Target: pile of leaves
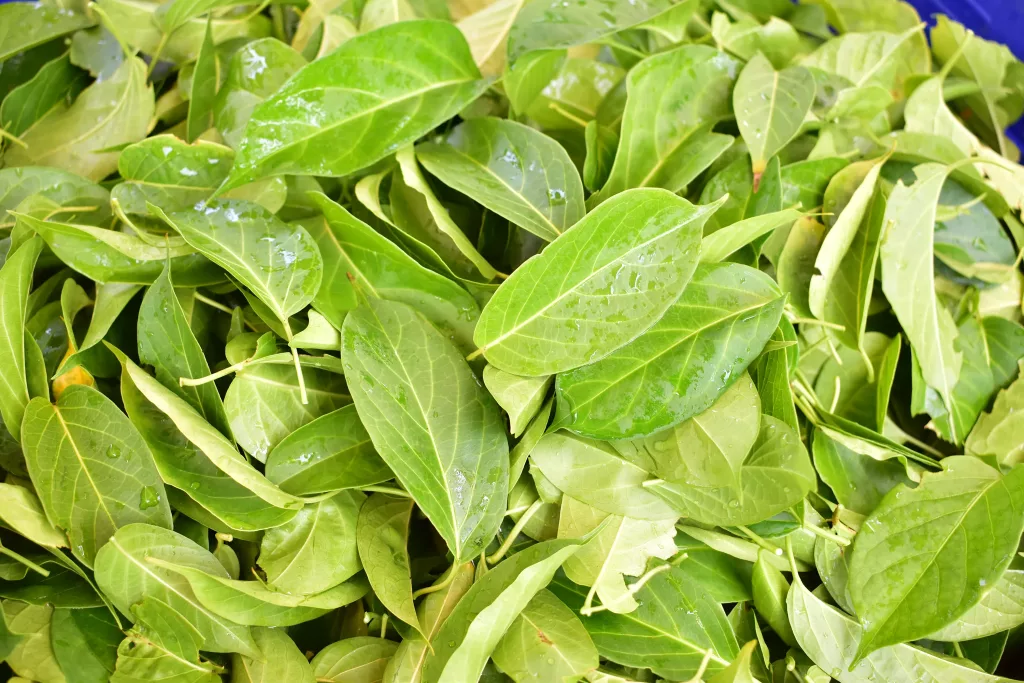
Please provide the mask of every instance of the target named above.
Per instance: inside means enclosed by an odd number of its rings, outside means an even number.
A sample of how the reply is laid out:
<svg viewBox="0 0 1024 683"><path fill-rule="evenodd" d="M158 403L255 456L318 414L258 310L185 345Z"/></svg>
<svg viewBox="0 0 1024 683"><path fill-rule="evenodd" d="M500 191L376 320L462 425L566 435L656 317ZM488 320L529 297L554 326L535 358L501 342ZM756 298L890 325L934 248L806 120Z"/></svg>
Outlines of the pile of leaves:
<svg viewBox="0 0 1024 683"><path fill-rule="evenodd" d="M996 683L1019 667L1024 605L1024 404L1022 298L1024 168L1005 129L1024 112L1024 63L942 15L930 29L908 4L892 0L313 0L41 1L0 6L0 417L0 656L10 680L52 683L443 682Z"/></svg>

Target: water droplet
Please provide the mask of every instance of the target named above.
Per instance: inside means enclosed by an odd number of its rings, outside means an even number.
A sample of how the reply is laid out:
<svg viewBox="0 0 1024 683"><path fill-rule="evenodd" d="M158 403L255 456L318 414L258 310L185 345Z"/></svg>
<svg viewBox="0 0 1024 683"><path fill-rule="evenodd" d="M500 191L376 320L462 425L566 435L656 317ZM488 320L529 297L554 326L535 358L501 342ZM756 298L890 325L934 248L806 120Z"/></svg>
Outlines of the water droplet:
<svg viewBox="0 0 1024 683"><path fill-rule="evenodd" d="M142 490L140 497L140 502L139 506L141 510L152 508L158 505L160 501L160 496L152 486L145 486Z"/></svg>
<svg viewBox="0 0 1024 683"><path fill-rule="evenodd" d="M107 449L105 453L107 457L112 459L120 457L121 453L120 449L117 445L111 444Z"/></svg>

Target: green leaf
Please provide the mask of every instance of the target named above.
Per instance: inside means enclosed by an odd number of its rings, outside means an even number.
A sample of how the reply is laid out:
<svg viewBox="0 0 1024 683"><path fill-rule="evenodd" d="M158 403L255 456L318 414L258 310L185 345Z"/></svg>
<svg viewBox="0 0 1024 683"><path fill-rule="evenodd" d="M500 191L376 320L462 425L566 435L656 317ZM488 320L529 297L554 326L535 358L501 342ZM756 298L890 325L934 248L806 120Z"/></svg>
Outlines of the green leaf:
<svg viewBox="0 0 1024 683"><path fill-rule="evenodd" d="M796 432L782 421L766 414L762 416L757 440L744 461L740 473L740 487L738 491L730 487L702 487L673 482L654 482L645 487L665 500L675 511L677 515L689 517L701 523L728 526L751 524L768 518L796 504L814 487L814 471L806 451Z"/></svg>
<svg viewBox="0 0 1024 683"><path fill-rule="evenodd" d="M1024 622L1024 574L1017 560L1016 567L1011 565L993 586L984 592L980 601L959 618L941 629L929 635L929 639L943 641L954 641L973 640L994 635L1003 631L1015 628Z"/></svg>
<svg viewBox="0 0 1024 683"><path fill-rule="evenodd" d="M15 601L5 600L2 605L3 619L9 632L21 637L17 644L6 657L6 662L16 674L30 680L57 683L66 680L55 657L51 643L51 625L54 609L48 605L31 605Z"/></svg>
<svg viewBox="0 0 1024 683"><path fill-rule="evenodd" d="M762 549L754 566L752 577L752 585L753 601L757 611L782 640L791 646L795 646L796 642L786 614L786 596L790 588L790 584L779 570L764 558L768 551Z"/></svg>
<svg viewBox="0 0 1024 683"><path fill-rule="evenodd" d="M758 437L761 414L760 396L748 374L743 373L710 407L670 429L646 438L613 444L617 451L629 460L665 480L701 487L729 487L739 490L742 466Z"/></svg>
<svg viewBox="0 0 1024 683"><path fill-rule="evenodd" d="M186 122L186 139L191 142L211 126L213 105L220 79L219 74L219 62L212 36L212 17L207 23L205 35L195 62L189 89L189 104Z"/></svg>
<svg viewBox="0 0 1024 683"><path fill-rule="evenodd" d="M26 353L24 330L26 325L29 294L32 284L33 271L43 246L40 239L34 238L10 255L0 269L0 301L3 313L0 317L0 329L4 341L0 346L0 414L7 430L16 440L20 440L20 427L31 397L26 377Z"/></svg>
<svg viewBox="0 0 1024 683"><path fill-rule="evenodd" d="M502 80L511 108L515 113L523 113L535 102L549 83L561 70L567 59L567 51L559 49L541 49L529 52L513 63L506 64Z"/></svg>
<svg viewBox="0 0 1024 683"><path fill-rule="evenodd" d="M50 523L36 494L27 487L2 482L0 486L0 518L6 526L36 544L49 547L60 548L68 546L67 538Z"/></svg>
<svg viewBox="0 0 1024 683"><path fill-rule="evenodd" d="M3 100L0 110L0 123L5 131L13 135L20 136L53 108L60 105L67 98L72 98L84 88L88 81L86 75L71 64L70 57L66 54L42 67L32 79L11 91Z"/></svg>
<svg viewBox="0 0 1024 683"><path fill-rule="evenodd" d="M839 270L859 233L863 232L862 225L872 201L879 176L886 156L873 164L825 236L814 262L814 275L810 278L808 300L810 311L819 319L826 320L826 304ZM860 301L860 292L856 292L855 300ZM850 336L856 337L852 330Z"/></svg>
<svg viewBox="0 0 1024 683"><path fill-rule="evenodd" d="M222 200L199 205L190 210L160 216L185 238L187 242L230 273L259 298L287 328L289 317L306 307L316 294L322 278L323 262L315 242L302 227L286 224L262 207L242 200Z"/></svg>
<svg viewBox="0 0 1024 683"><path fill-rule="evenodd" d="M600 599L602 607L616 613L629 613L639 606L624 581L624 575L639 577L643 574L651 558L669 559L676 553L674 520L646 521L608 514L566 495L562 497L558 528L558 538L590 537L577 552L565 562L563 568L569 579L578 584L592 587L583 606L584 614L591 612L591 601L595 593Z"/></svg>
<svg viewBox="0 0 1024 683"><path fill-rule="evenodd" d="M227 416L216 386L210 383L193 386L180 386L180 378L197 379L210 375L210 369L205 356L189 325L187 317L175 292L169 268L165 268L159 278L148 288L139 310L138 324L139 354L140 362L153 366L157 380L184 399L209 422L225 435L230 435Z"/></svg>
<svg viewBox="0 0 1024 683"><path fill-rule="evenodd" d="M268 585L273 589L294 595L314 595L325 591L347 580L362 568L356 546L356 527L359 509L367 497L359 491L341 491L325 500L307 505L293 518L284 524L266 531L260 546L259 566L266 572Z"/></svg>
<svg viewBox="0 0 1024 683"><path fill-rule="evenodd" d="M371 495L359 512L356 536L359 558L376 596L392 614L421 631L413 601L411 568L408 550L411 517L415 502L410 498L398 498L378 493Z"/></svg>
<svg viewBox="0 0 1024 683"><path fill-rule="evenodd" d="M235 0L174 0L162 4L157 10L155 16L156 22L163 32L168 35L173 33L189 21L218 9L244 4Z"/></svg>
<svg viewBox="0 0 1024 683"><path fill-rule="evenodd" d="M548 590L540 590L513 622L494 650L492 657L499 669L518 683L529 680L562 680L573 679L598 667L598 651L577 616Z"/></svg>
<svg viewBox="0 0 1024 683"><path fill-rule="evenodd" d="M933 427L940 436L948 441L961 444L972 429L981 413L988 404L997 387L987 356L987 340L981 322L974 318L967 318L958 328L957 346L963 358L959 377L950 397L950 411L933 414Z"/></svg>
<svg viewBox="0 0 1024 683"><path fill-rule="evenodd" d="M752 601L752 591L750 583L750 564L733 557L691 537L689 533L680 531L674 539L679 552L686 554L686 560L677 564L677 570L686 576L688 580L700 586L709 593L714 600L721 603ZM758 556L756 550L751 557ZM692 527L686 527L688 532Z"/></svg>
<svg viewBox="0 0 1024 683"><path fill-rule="evenodd" d="M999 102L1005 94L1004 85L1008 68L1017 61L1011 51L1004 45L992 42L973 34L960 24L941 14L936 16L936 24L930 33L935 57L945 64L957 57L951 67L951 73L971 79L979 85L981 91L964 99L965 104L985 121L985 127L993 133L997 142L996 147L1001 155L1009 157L1010 143L1007 139L1004 130L1007 122L1005 113L1000 107ZM956 54L963 45L963 54Z"/></svg>
<svg viewBox="0 0 1024 683"><path fill-rule="evenodd" d="M90 566L99 548L121 527L137 521L170 527L170 512L163 486L148 448L136 429L111 401L91 387L76 385L66 388L55 406L38 397L29 404L22 427L22 436L30 475L41 496L41 502L50 519L69 534L72 553ZM61 490L65 481L76 482L70 490Z"/></svg>
<svg viewBox="0 0 1024 683"><path fill-rule="evenodd" d="M321 650L311 662L316 680L320 682L377 681L383 680L385 668L399 647L398 643L380 638L364 636L358 636L345 639L331 644Z"/></svg>
<svg viewBox="0 0 1024 683"><path fill-rule="evenodd" d="M239 454L234 445L195 411L186 401L144 372L128 358L122 358L124 369L141 394L170 419L190 443L194 444L215 466L236 482L272 505L289 510L301 509L305 503L304 499L286 493L268 480L245 459Z"/></svg>
<svg viewBox="0 0 1024 683"><path fill-rule="evenodd" d="M293 641L284 630L259 627L253 628L253 637L259 648L259 656L240 654L232 654L233 683L261 683L265 681L286 681L298 683L314 683L315 679L311 665Z"/></svg>
<svg viewBox="0 0 1024 683"><path fill-rule="evenodd" d="M154 558L179 565L190 566L207 573L228 578L227 572L213 555L186 538L172 531L145 524L132 524L119 530L97 555L95 566L97 584L122 613L139 618L130 608L144 599L155 599L166 604L174 614L196 631L204 650L214 652L239 652L258 657L259 650L247 627L241 626L210 611L199 602L186 579L147 560Z"/></svg>
<svg viewBox="0 0 1024 683"><path fill-rule="evenodd" d="M117 168L117 152L98 151L141 140L147 135L149 122L154 112L153 88L146 84L146 66L139 58L127 59L111 78L97 82L84 90L70 107L60 107L52 110L23 135L22 140L27 147L14 146L5 152L5 166L56 166L98 182Z"/></svg>
<svg viewBox="0 0 1024 683"><path fill-rule="evenodd" d="M883 429L890 399L890 394L901 346L900 337L891 339L878 332L871 332L864 335L860 352L845 346L838 347L836 356L825 361L815 381L814 389L822 405L828 406L831 413L847 419L880 433Z"/></svg>
<svg viewBox="0 0 1024 683"><path fill-rule="evenodd" d="M132 608L132 614L136 617L135 628L126 632L126 637L118 647L115 673L110 679L111 683L143 683L154 680L166 680L175 683L217 683L221 680L217 673L223 669L208 662L201 661L199 651L204 641L201 633L167 602L148 596Z"/></svg>
<svg viewBox="0 0 1024 683"><path fill-rule="evenodd" d="M396 682L403 681L412 682L421 680L423 669L431 652L429 642L434 639L443 624L461 599L474 583L475 570L472 562L453 567L454 576L447 586L427 595L420 604L418 611L419 622L423 629L423 636L416 634L403 640L394 654L388 662L384 671L383 680Z"/></svg>
<svg viewBox="0 0 1024 683"><path fill-rule="evenodd" d="M356 601L368 592L369 586L361 574L322 592L306 596L289 594L272 589L260 581L231 579L189 566L176 564L155 558L148 561L159 567L185 577L200 603L212 612L235 623L253 626L286 627L320 617L332 610Z"/></svg>
<svg viewBox="0 0 1024 683"><path fill-rule="evenodd" d="M594 42L630 27L644 22L671 8L672 4L661 0L646 0L634 2L614 1L602 6L570 4L546 0L542 2L527 3L517 15L508 37L508 61L512 65L524 55L535 50L570 47Z"/></svg>
<svg viewBox="0 0 1024 683"><path fill-rule="evenodd" d="M515 554L490 570L479 579L459 602L432 640L433 655L428 657L423 672L424 680L439 680L470 683L478 679L488 659L514 621L539 591L548 585L556 571L580 546L580 540L553 540L537 544Z"/></svg>
<svg viewBox="0 0 1024 683"><path fill-rule="evenodd" d="M708 408L759 354L779 323L785 298L770 277L744 265L726 263L700 265L680 297L656 324L630 343L591 364L560 374L556 382L556 424L587 436L604 439L619 439L650 435L692 417Z"/></svg>
<svg viewBox="0 0 1024 683"><path fill-rule="evenodd" d="M798 644L816 664L842 683L872 683L885 680L895 683L947 683L952 680L967 683L1001 683L1008 680L986 674L968 663L943 657L929 650L905 644L899 644L877 650L866 656L854 665L856 654L860 649L863 630L856 620L817 598L797 580L788 594L787 605L791 624Z"/></svg>
<svg viewBox="0 0 1024 683"><path fill-rule="evenodd" d="M317 243L324 261L324 277L313 304L336 328L341 328L345 314L357 306L357 294L349 274L366 293L413 306L446 336L452 337L467 353L473 349L472 334L480 309L470 294L447 278L422 266L388 239L323 195L311 195L311 201L323 214L322 218L310 219L302 223Z"/></svg>
<svg viewBox="0 0 1024 683"><path fill-rule="evenodd" d="M910 341L926 382L938 391L948 405L962 365L962 355L955 350L954 343L958 334L949 311L938 304L934 289L933 242L934 222L939 193L948 173L946 167L938 164L923 164L914 168L917 181L908 188L901 180L892 191L885 214L884 223L889 227L881 245L882 288Z"/></svg>
<svg viewBox="0 0 1024 683"><path fill-rule="evenodd" d="M489 365L484 368L483 379L486 387L495 400L509 416L511 434L517 438L526 429L528 424L539 412L553 380L552 376L542 377L520 377Z"/></svg>
<svg viewBox="0 0 1024 683"><path fill-rule="evenodd" d="M668 309L696 268L701 227L720 203L698 207L663 190L639 189L619 194L590 213L540 254L521 266L501 285L482 312L474 338L489 362L500 369L527 376L554 374L598 360L631 341L657 321ZM630 326L615 324L628 316ZM603 242L595 245L597 235Z"/></svg>
<svg viewBox="0 0 1024 683"><path fill-rule="evenodd" d="M301 69L280 90L256 107L247 125L232 172L222 191L269 175L308 174L343 176L365 167L421 136L459 111L483 91L487 84L480 76L461 32L449 23L423 20L394 24L351 39L325 57ZM390 134L366 136L369 131L387 129ZM368 60L376 60L376 68L363 68Z"/></svg>
<svg viewBox="0 0 1024 683"><path fill-rule="evenodd" d="M24 200L34 197L49 199L58 205L83 207L77 211L60 214L70 222L78 219L99 224L109 219L109 192L102 187L77 175L54 168L38 167L17 167L0 169L0 218L4 227L13 227L15 218L7 212L17 209Z"/></svg>
<svg viewBox="0 0 1024 683"><path fill-rule="evenodd" d="M564 148L549 137L524 125L498 118L474 118L459 124L441 142L420 144L416 148L416 156L428 171L443 182L517 225L547 241L552 241L584 216L583 188L579 175Z"/></svg>
<svg viewBox="0 0 1024 683"><path fill-rule="evenodd" d="M147 216L147 203L155 203L165 212L185 211L208 198L227 176L234 155L230 148L214 143L201 140L188 144L173 135L158 135L129 146L123 150L118 160L118 170L124 181L114 186L111 195L126 213ZM285 182L280 179L272 179L239 188L226 196L242 199L251 199L272 211L280 209L286 193Z"/></svg>
<svg viewBox="0 0 1024 683"><path fill-rule="evenodd" d="M339 373L305 368L303 372L306 403L303 402L303 388L289 358L285 364L258 364L239 371L225 393L225 406L234 437L244 450L261 462L266 461L271 451L299 429L351 403L350 392Z"/></svg>
<svg viewBox="0 0 1024 683"><path fill-rule="evenodd" d="M608 513L643 520L675 520L679 515L667 504L642 485L648 477L647 472L635 464L619 456L610 445L560 432L547 433L535 447L530 456L531 461L561 491L593 507Z"/></svg>
<svg viewBox="0 0 1024 683"><path fill-rule="evenodd" d="M871 514L889 491L899 484L911 485L905 465L895 458L887 460L878 460L868 455L863 455L831 437L825 431L817 430L814 434L812 447L815 467L821 480L831 488L837 500L845 507L863 515Z"/></svg>
<svg viewBox="0 0 1024 683"><path fill-rule="evenodd" d="M342 332L342 357L358 414L380 455L445 540L459 563L479 554L495 534L503 516L508 472L508 447L498 408L476 378L457 349L422 317L405 304L374 299L347 315ZM462 429L463 424L475 425L472 429Z"/></svg>
<svg viewBox="0 0 1024 683"><path fill-rule="evenodd" d="M245 127L255 108L268 97L275 93L290 77L307 63L305 58L289 46L274 38L261 38L248 43L232 55L225 80L218 92L213 107L214 124L228 145L237 150L243 138Z"/></svg>
<svg viewBox="0 0 1024 683"><path fill-rule="evenodd" d="M179 498L175 501L175 489L168 489L168 496L174 508L184 512L181 497L193 501L222 525L232 529L235 533L270 528L283 523L297 514L295 509L281 509L264 500L223 471L179 430L174 421L147 399L137 387L128 372L121 372L121 397L128 415L150 447L160 475L167 485L182 490Z"/></svg>
<svg viewBox="0 0 1024 683"><path fill-rule="evenodd" d="M29 4L15 4L0 8L0 61L6 61L18 53L59 37L90 26L96 22L84 14L68 9L62 5L41 2Z"/></svg>
<svg viewBox="0 0 1024 683"><path fill-rule="evenodd" d="M54 655L69 683L107 683L114 672L118 646L124 636L106 606L82 610L56 609L53 614L50 633Z"/></svg>
<svg viewBox="0 0 1024 683"><path fill-rule="evenodd" d="M1005 476L975 458L958 456L943 460L944 472L925 474L916 490L898 487L887 495L856 536L850 567L850 593L864 631L857 653L858 659L884 646L924 637L960 616L980 600L986 584L994 584L1008 564L1024 526L1024 470L1015 469Z"/></svg>
<svg viewBox="0 0 1024 683"><path fill-rule="evenodd" d="M969 454L981 456L989 455L995 457L1001 464L1012 466L1024 460L1024 443L1017 437L1024 422L1024 412L1020 411L1024 403L1024 372L1015 382L997 395L990 411L980 415L966 442L966 449Z"/></svg>
<svg viewBox="0 0 1024 683"><path fill-rule="evenodd" d="M916 25L898 33L876 31L861 33L851 33L831 39L802 61L803 66L814 67L845 77L857 87L875 83L900 97L904 91L906 79L916 74L931 73L931 61L926 42L921 39L922 26Z"/></svg>
<svg viewBox="0 0 1024 683"><path fill-rule="evenodd" d="M627 77L627 98L618 147L608 180L596 197L589 200L591 206L630 188L641 187L661 187L679 193L732 144L732 136L710 132L714 124L731 116L730 97L738 63L730 57L707 46L685 45L668 52L648 57L631 70Z"/></svg>
<svg viewBox="0 0 1024 683"><path fill-rule="evenodd" d="M761 178L767 166L768 161L797 136L814 100L815 83L810 71L799 65L776 71L769 60L759 53L752 58L741 71L732 95L732 101L740 131L750 151L755 190L759 187Z"/></svg>
<svg viewBox="0 0 1024 683"><path fill-rule="evenodd" d="M359 419L354 406L349 405L315 419L293 431L276 445L267 456L265 472L268 479L286 491L298 496L373 485L392 478L393 474L374 449L369 436Z"/></svg>
<svg viewBox="0 0 1024 683"><path fill-rule="evenodd" d="M689 581L677 567L654 575L635 595L640 608L628 614L617 614L606 610L581 619L601 656L622 665L649 668L656 674L670 679L685 680L695 675L706 653L710 652L706 673L720 672L737 656L738 648L733 631L721 607L703 589ZM559 574L548 588L571 608L578 611L584 602L586 591Z"/></svg>

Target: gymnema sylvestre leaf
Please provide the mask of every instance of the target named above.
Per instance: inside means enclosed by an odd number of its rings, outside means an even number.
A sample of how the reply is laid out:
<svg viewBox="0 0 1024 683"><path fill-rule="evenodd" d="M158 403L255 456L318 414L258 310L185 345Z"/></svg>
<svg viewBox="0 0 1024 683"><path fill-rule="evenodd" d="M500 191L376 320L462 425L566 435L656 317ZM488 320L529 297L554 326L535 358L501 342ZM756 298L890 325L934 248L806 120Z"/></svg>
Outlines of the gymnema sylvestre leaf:
<svg viewBox="0 0 1024 683"><path fill-rule="evenodd" d="M407 0L252 2L245 0L0 3L0 678L41 683L831 683L1011 683L1024 669L1019 636L1024 624L1024 220L1024 173L1013 125L1024 115L1024 65L1011 50L942 15L923 17L905 0Z"/></svg>

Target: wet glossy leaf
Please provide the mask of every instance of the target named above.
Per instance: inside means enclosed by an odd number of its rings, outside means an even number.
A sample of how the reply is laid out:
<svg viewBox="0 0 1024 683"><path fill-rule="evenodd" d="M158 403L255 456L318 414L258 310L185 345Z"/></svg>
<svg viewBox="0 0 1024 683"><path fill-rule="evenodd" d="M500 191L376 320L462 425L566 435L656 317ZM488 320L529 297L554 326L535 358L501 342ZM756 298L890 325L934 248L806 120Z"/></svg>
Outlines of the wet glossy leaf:
<svg viewBox="0 0 1024 683"><path fill-rule="evenodd" d="M94 180L101 180L117 168L117 152L96 152L145 138L154 109L153 89L145 83L146 66L140 59L134 58L126 61L111 78L94 84L82 92L71 106L53 109L24 134L22 140L27 147L15 146L6 152L4 161L6 166L56 166Z"/></svg>
<svg viewBox="0 0 1024 683"><path fill-rule="evenodd" d="M342 491L325 500L307 505L291 520L266 532L260 546L259 566L266 572L268 585L287 594L314 595L323 592L353 576L361 567L355 541L358 512L366 497L360 491Z"/></svg>
<svg viewBox="0 0 1024 683"><path fill-rule="evenodd" d="M324 278L312 304L340 330L346 313L357 306L356 286L364 288L367 294L412 305L443 333L468 352L473 349L472 331L480 309L470 294L446 278L422 266L396 245L326 197L313 195L312 200L323 214L322 218L306 220L302 223L317 243L324 262ZM355 278L355 286L349 279L349 274Z"/></svg>
<svg viewBox="0 0 1024 683"><path fill-rule="evenodd" d="M1024 380L1019 377L1014 383L997 395L990 412L981 415L966 442L967 451L973 455L993 455L1001 464L1014 465L1024 459L1024 444L1017 436L1024 420L1021 409L1024 404Z"/></svg>
<svg viewBox="0 0 1024 683"><path fill-rule="evenodd" d="M163 679L181 683L216 683L221 680L217 674L221 668L200 659L199 650L204 641L202 635L185 618L166 602L150 596L132 608L132 614L136 618L135 627L125 633L126 637L118 647L115 673L111 678L111 683L139 683L156 679Z"/></svg>
<svg viewBox="0 0 1024 683"><path fill-rule="evenodd" d="M508 629L537 593L549 583L557 569L579 549L580 540L552 540L532 546L514 555L487 572L464 596L441 627L431 643L434 650L433 656L429 656L424 667L424 679L469 683L478 679L488 659Z"/></svg>
<svg viewBox="0 0 1024 683"><path fill-rule="evenodd" d="M314 683L315 679L310 663L284 630L256 627L253 631L253 638L259 648L259 656L247 656L243 654L232 655L232 683L263 683L273 681L294 681L298 683Z"/></svg>
<svg viewBox="0 0 1024 683"><path fill-rule="evenodd" d="M420 144L416 148L416 156L429 172L447 184L521 227L548 241L553 240L579 220L584 213L582 184L569 156L557 142L530 128L510 121L492 118L479 118L466 121L455 128L440 142Z"/></svg>
<svg viewBox="0 0 1024 683"><path fill-rule="evenodd" d="M60 106L65 98L77 95L88 82L86 74L73 66L67 54L42 67L32 79L11 91L4 99L0 111L0 121L5 131L13 135L21 136L36 122L56 106Z"/></svg>
<svg viewBox="0 0 1024 683"><path fill-rule="evenodd" d="M22 431L29 471L48 517L69 534L72 552L85 563L92 564L97 552L119 528L139 521L170 527L170 512L165 493L148 448L136 429L109 399L90 387L75 385L67 388L54 406L44 399L35 399L28 407ZM68 495L62 489L68 481L75 482Z"/></svg>
<svg viewBox="0 0 1024 683"><path fill-rule="evenodd" d="M408 546L411 517L415 502L410 498L399 498L377 493L371 496L362 507L359 514L356 538L359 558L377 597L393 614L415 628L420 629L412 594L412 581Z"/></svg>
<svg viewBox="0 0 1024 683"><path fill-rule="evenodd" d="M850 566L850 592L864 631L857 654L860 658L884 646L922 637L950 623L978 602L988 583L994 584L1010 561L1024 524L1024 470L1014 470L1005 476L970 456L945 459L943 472L925 475L915 490L898 487L887 496L857 534Z"/></svg>
<svg viewBox="0 0 1024 683"><path fill-rule="evenodd" d="M575 614L548 590L540 590L514 621L496 647L492 657L500 670L517 682L531 680L562 680L574 678L597 668L599 655L588 634Z"/></svg>
<svg viewBox="0 0 1024 683"><path fill-rule="evenodd" d="M364 636L358 636L333 643L320 651L311 663L316 680L321 682L376 681L382 680L383 672L389 661L399 647L394 641Z"/></svg>
<svg viewBox="0 0 1024 683"><path fill-rule="evenodd" d="M1006 680L989 675L965 663L939 656L931 651L910 645L902 644L878 649L853 665L864 632L856 620L821 601L799 582L795 582L788 595L787 604L791 623L796 638L801 647L816 664L842 683L871 683L882 680L904 683L942 683L953 680L969 683L997 683Z"/></svg>
<svg viewBox="0 0 1024 683"><path fill-rule="evenodd" d="M552 382L553 377L523 377L502 371L489 365L484 368L483 379L486 387L495 400L509 416L511 433L514 437L518 437L540 410Z"/></svg>
<svg viewBox="0 0 1024 683"><path fill-rule="evenodd" d="M67 538L52 525L46 516L39 499L34 492L23 486L5 483L0 485L0 518L6 526L38 545L58 548L67 546Z"/></svg>
<svg viewBox="0 0 1024 683"><path fill-rule="evenodd" d="M411 141L453 115L485 88L462 35L453 25L429 21L394 24L350 40L326 57L303 68L281 89L255 109L238 148L238 156L224 190L270 175L311 173L339 176L361 169ZM368 70L361 68L367 59L379 59L380 67ZM374 130L389 129L388 136L367 136L371 126ZM411 71L408 67L412 62L424 67L424 71ZM363 143L353 144L354 137L362 137Z"/></svg>
<svg viewBox="0 0 1024 683"><path fill-rule="evenodd" d="M758 436L761 414L760 398L750 377L745 372L707 409L672 428L646 438L615 443L614 447L626 458L665 480L703 487L730 487L739 490L741 468Z"/></svg>
<svg viewBox="0 0 1024 683"><path fill-rule="evenodd" d="M624 580L624 575L638 577L643 574L651 558L669 559L676 553L674 520L642 521L605 513L566 495L562 498L558 529L558 538L578 538L596 532L562 567L572 582L593 588L583 608L589 612L595 592L604 608L617 613L629 613L638 607Z"/></svg>
<svg viewBox="0 0 1024 683"><path fill-rule="evenodd" d="M225 407L234 437L244 450L261 462L266 461L270 452L297 430L330 413L351 403L350 390L339 373L303 368L306 402L303 402L302 392L294 366L289 364L261 364L239 371L225 394Z"/></svg>
<svg viewBox="0 0 1024 683"><path fill-rule="evenodd" d="M585 439L561 432L547 433L531 452L530 459L559 490L604 512L649 521L674 520L679 516L671 507L643 486L648 477L647 472L639 466L623 458L607 443Z"/></svg>
<svg viewBox="0 0 1024 683"><path fill-rule="evenodd" d="M6 623L6 630L21 638L6 658L6 662L15 673L29 680L52 681L62 681L64 677L53 651L50 635L52 617L54 610L51 606L31 605L15 601L5 600L2 605L3 619Z"/></svg>
<svg viewBox="0 0 1024 683"><path fill-rule="evenodd" d="M768 415L762 415L758 438L740 469L740 488L695 486L674 482L653 482L645 488L661 497L681 516L687 516L699 522L724 526L754 523L766 519L799 502L814 485L814 471L805 449L794 430L781 421Z"/></svg>
<svg viewBox="0 0 1024 683"><path fill-rule="evenodd" d="M529 376L558 373L600 359L638 336L667 310L696 268L701 227L718 205L697 207L664 191L649 189L622 193L591 212L538 257L525 264L500 286L483 311L473 337L489 362L502 370ZM628 329L614 324L629 317ZM603 243L594 244L597 235L605 237Z"/></svg>
<svg viewBox="0 0 1024 683"><path fill-rule="evenodd" d="M83 13L70 10L57 3L16 4L3 7L0 11L0 60L6 60L17 53L58 37L92 25L94 21Z"/></svg>
<svg viewBox="0 0 1024 683"><path fill-rule="evenodd" d="M107 607L98 607L83 610L58 609L54 611L51 623L50 636L55 657L69 683L107 683L114 672L118 646L124 636Z"/></svg>
<svg viewBox="0 0 1024 683"><path fill-rule="evenodd" d="M679 193L731 145L732 137L710 131L715 123L730 116L730 94L739 64L729 56L706 46L687 45L667 52L647 58L631 70L627 78L628 93L618 147L608 180L596 198L589 199L591 205L633 187L660 187Z"/></svg>
<svg viewBox="0 0 1024 683"><path fill-rule="evenodd" d="M708 264L699 266L682 295L653 327L629 344L593 363L559 375L556 382L557 398L556 424L593 438L618 439L650 435L696 415L710 406L758 355L779 322L784 300L775 283L766 275L740 264Z"/></svg>
<svg viewBox="0 0 1024 683"><path fill-rule="evenodd" d="M0 348L0 410L5 427L15 440L20 440L20 426L31 397L26 377L26 354L24 330L26 325L28 300L32 282L32 274L43 245L39 238L33 238L7 259L0 269L0 298L3 314L0 318L0 329L3 333L3 342Z"/></svg>
<svg viewBox="0 0 1024 683"><path fill-rule="evenodd" d="M195 206L191 210L172 213L164 217L191 245L233 275L264 303L287 326L288 318L309 304L319 287L322 276L323 262L314 240L301 226L287 225L258 205L240 200L222 200Z"/></svg>
<svg viewBox="0 0 1024 683"><path fill-rule="evenodd" d="M156 558L227 578L227 573L212 554L175 532L145 524L133 524L121 529L101 550L96 559L96 582L121 612L138 620L131 607L146 598L154 598L164 603L196 632L204 650L215 652L242 652L258 657L259 650L247 627L241 626L210 611L200 603L185 578L148 561L147 558Z"/></svg>
<svg viewBox="0 0 1024 683"><path fill-rule="evenodd" d="M289 493L304 495L372 485L392 478L392 473L376 453L368 434L360 422L354 406L349 405L320 417L293 431L276 445L267 456L266 471L267 478Z"/></svg>
<svg viewBox="0 0 1024 683"><path fill-rule="evenodd" d="M927 383L938 391L947 405L959 375L962 357L954 348L957 331L948 310L938 305L934 292L932 242L934 218L939 194L947 173L945 167L935 164L925 164L914 168L918 180L909 188L898 182L890 197L884 221L891 226L881 246L882 288L903 325Z"/></svg>
<svg viewBox="0 0 1024 683"><path fill-rule="evenodd" d="M305 65L306 61L300 54L275 38L262 38L246 44L233 55L227 69L227 76L217 95L213 108L214 124L228 145L237 149L242 140L245 127L255 108L268 97L277 91L289 77Z"/></svg>
<svg viewBox="0 0 1024 683"><path fill-rule="evenodd" d="M305 596L286 593L271 589L260 581L232 579L189 566L161 560L151 560L159 567L185 577L200 603L213 613L239 624L255 626L284 627L311 620L321 616L336 608L353 602L367 593L369 587L365 579L359 575L319 593Z"/></svg>
<svg viewBox="0 0 1024 683"><path fill-rule="evenodd" d="M415 311L404 304L375 299L348 314L342 333L343 362L358 413L378 452L445 539L458 561L476 556L494 535L503 515L507 484L508 448L498 408L480 384L456 348ZM462 424L475 425L472 430L463 429Z"/></svg>
<svg viewBox="0 0 1024 683"><path fill-rule="evenodd" d="M915 74L928 73L930 69L930 55L924 42L920 38L921 27L915 25L901 33L891 33L880 31L847 34L828 41L803 60L803 66L816 67L844 77L859 87L871 83L875 83L898 95L903 92L906 79Z"/></svg>
<svg viewBox="0 0 1024 683"><path fill-rule="evenodd" d="M653 576L635 595L640 608L628 614L617 614L606 611L583 617L582 621L602 657L622 665L649 668L660 676L682 680L692 677L700 666L706 652L710 651L707 673L721 672L737 654L738 648L733 631L721 607L702 589L686 579L676 568ZM580 610L587 591L559 574L549 589L572 609Z"/></svg>
<svg viewBox="0 0 1024 683"><path fill-rule="evenodd" d="M739 74L733 94L733 104L741 134L751 153L755 187L759 186L761 177L769 161L797 135L810 109L814 98L815 86L813 75L805 68L797 65L777 72L767 58L759 53L751 59Z"/></svg>

